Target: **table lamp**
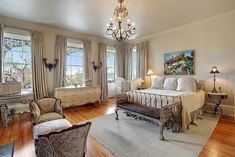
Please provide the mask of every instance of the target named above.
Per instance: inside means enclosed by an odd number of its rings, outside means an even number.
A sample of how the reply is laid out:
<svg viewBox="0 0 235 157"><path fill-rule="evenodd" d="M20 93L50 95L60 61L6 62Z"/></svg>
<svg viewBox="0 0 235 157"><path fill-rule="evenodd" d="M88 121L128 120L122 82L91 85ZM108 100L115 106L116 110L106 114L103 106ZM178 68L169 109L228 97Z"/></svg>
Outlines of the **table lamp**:
<svg viewBox="0 0 235 157"><path fill-rule="evenodd" d="M220 73L217 68L216 66L213 66L210 72L212 74L214 74L214 87L212 91L212 93L217 93L215 85L216 79L216 73Z"/></svg>
<svg viewBox="0 0 235 157"><path fill-rule="evenodd" d="M147 76L150 76L150 87L152 82L152 77L151 76L155 74L153 72L150 68L147 73Z"/></svg>

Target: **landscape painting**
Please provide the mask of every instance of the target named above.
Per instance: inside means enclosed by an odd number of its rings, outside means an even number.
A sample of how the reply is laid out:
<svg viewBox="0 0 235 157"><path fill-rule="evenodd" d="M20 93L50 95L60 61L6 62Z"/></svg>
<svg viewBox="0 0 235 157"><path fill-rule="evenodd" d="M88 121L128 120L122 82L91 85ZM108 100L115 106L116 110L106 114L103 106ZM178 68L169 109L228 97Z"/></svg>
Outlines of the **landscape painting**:
<svg viewBox="0 0 235 157"><path fill-rule="evenodd" d="M192 50L188 50L184 51L180 51L169 53L164 54L164 75L194 75L195 72L194 71L195 64L194 53L196 51Z"/></svg>

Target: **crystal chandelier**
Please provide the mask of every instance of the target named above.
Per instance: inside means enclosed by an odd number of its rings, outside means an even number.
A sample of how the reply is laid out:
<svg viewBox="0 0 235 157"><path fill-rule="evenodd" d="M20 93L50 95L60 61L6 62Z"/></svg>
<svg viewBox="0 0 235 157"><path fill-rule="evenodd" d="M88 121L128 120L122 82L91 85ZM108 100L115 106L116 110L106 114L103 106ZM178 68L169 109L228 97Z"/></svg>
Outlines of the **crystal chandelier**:
<svg viewBox="0 0 235 157"><path fill-rule="evenodd" d="M127 8L123 5L124 0L117 0L118 4L119 4L115 9L113 15L113 19L110 19L110 21L107 25L106 35L110 35L114 38L119 41L124 41L136 33L136 31L135 24L133 23L131 24L130 20L128 18L128 12Z"/></svg>

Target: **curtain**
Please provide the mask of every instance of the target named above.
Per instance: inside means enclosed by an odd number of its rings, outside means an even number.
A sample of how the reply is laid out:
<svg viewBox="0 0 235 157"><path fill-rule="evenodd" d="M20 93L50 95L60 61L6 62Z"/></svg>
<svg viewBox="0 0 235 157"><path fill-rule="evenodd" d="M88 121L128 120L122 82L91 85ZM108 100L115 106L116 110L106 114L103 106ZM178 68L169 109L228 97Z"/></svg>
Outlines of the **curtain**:
<svg viewBox="0 0 235 157"><path fill-rule="evenodd" d="M64 85L64 79L66 78L64 78L66 74L66 60L67 44L67 38L64 36L57 35L56 37L55 54L55 59L58 59L58 61L55 71L54 83L54 87L63 87Z"/></svg>
<svg viewBox="0 0 235 157"><path fill-rule="evenodd" d="M121 45L117 45L119 46L115 46L116 51L115 56L115 60L116 58L115 63L115 69L117 77L124 77L124 60L123 53L123 49Z"/></svg>
<svg viewBox="0 0 235 157"><path fill-rule="evenodd" d="M92 45L91 41L87 40L84 40L83 42L84 58L84 62L85 76L85 80L92 80L93 82L92 64L91 60L92 52Z"/></svg>
<svg viewBox="0 0 235 157"><path fill-rule="evenodd" d="M128 43L125 47L125 52L124 50L125 54L125 79L131 80L132 78L132 59L133 45L129 44Z"/></svg>
<svg viewBox="0 0 235 157"><path fill-rule="evenodd" d="M31 38L32 48L32 69L33 87L34 99L38 99L42 97L48 96L47 82L47 78L44 65L43 62L43 33L42 33L38 31L33 31L32 34Z"/></svg>
<svg viewBox="0 0 235 157"><path fill-rule="evenodd" d="M3 70L3 66L2 68L3 64L2 60L3 58L2 59L3 51L3 25L0 24L0 82L2 82L3 76L2 77L3 71L2 73Z"/></svg>
<svg viewBox="0 0 235 157"><path fill-rule="evenodd" d="M147 73L148 63L147 65L148 49L148 42L142 42L138 44L137 45L137 60L136 75L137 79L139 77L144 79Z"/></svg>
<svg viewBox="0 0 235 157"><path fill-rule="evenodd" d="M108 96L108 89L107 72L107 45L102 43L100 43L99 46L99 62L102 62L102 66L101 67L98 71L99 72L98 77L98 84L102 85L101 86L101 100L106 100Z"/></svg>

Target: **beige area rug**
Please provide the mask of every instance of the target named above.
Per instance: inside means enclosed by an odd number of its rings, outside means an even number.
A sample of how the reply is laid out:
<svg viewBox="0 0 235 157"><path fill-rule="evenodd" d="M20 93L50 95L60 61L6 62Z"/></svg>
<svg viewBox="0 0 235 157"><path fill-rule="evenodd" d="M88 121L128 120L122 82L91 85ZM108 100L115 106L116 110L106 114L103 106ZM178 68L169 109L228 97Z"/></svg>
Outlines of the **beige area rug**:
<svg viewBox="0 0 235 157"><path fill-rule="evenodd" d="M127 116L123 113L119 112L119 121L115 120L115 114L108 115L91 120L92 126L90 131L90 135L92 136L116 157L197 157L200 153L207 141L215 127L219 118L214 118L210 116L204 116L202 120L197 120L198 126L190 126L190 129L185 132L181 133L172 133L171 130L165 130L164 134L167 141L163 141L159 140L159 131L160 127L155 124L149 122L144 120L138 120Z"/></svg>

